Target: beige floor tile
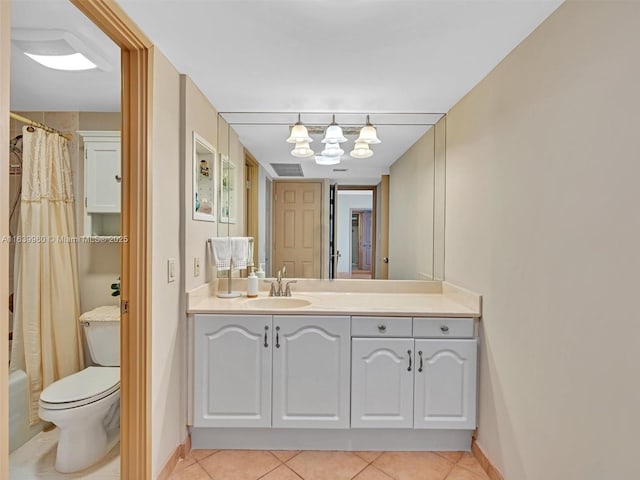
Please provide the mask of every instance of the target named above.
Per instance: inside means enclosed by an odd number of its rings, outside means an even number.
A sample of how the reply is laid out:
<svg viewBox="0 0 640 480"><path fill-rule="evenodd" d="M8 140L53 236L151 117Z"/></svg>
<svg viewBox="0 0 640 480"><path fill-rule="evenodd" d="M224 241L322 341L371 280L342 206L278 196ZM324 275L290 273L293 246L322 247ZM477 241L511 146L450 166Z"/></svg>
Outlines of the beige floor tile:
<svg viewBox="0 0 640 480"><path fill-rule="evenodd" d="M281 462L273 455L267 451L235 450L224 450L216 453L205 458L199 462L214 480L256 480L277 467Z"/></svg>
<svg viewBox="0 0 640 480"><path fill-rule="evenodd" d="M482 471L482 475L477 474L471 471L456 465L446 478L446 480L488 480L489 477Z"/></svg>
<svg viewBox="0 0 640 480"><path fill-rule="evenodd" d="M305 480L350 480L357 474L366 467L367 463L356 455L350 452L326 451L304 451L287 462L287 465Z"/></svg>
<svg viewBox="0 0 640 480"><path fill-rule="evenodd" d="M439 451L435 453L443 457L453 463L457 463L465 452L459 451L443 451L441 452Z"/></svg>
<svg viewBox="0 0 640 480"><path fill-rule="evenodd" d="M443 480L452 469L453 464L437 454L430 452L386 452L373 462L373 465L397 480Z"/></svg>
<svg viewBox="0 0 640 480"><path fill-rule="evenodd" d="M392 478L380 470L373 466L369 465L352 480L393 480Z"/></svg>
<svg viewBox="0 0 640 480"><path fill-rule="evenodd" d="M211 478L201 465L194 461L194 463L179 470L175 470L169 478L172 480L210 480Z"/></svg>
<svg viewBox="0 0 640 480"><path fill-rule="evenodd" d="M298 450L279 450L275 451L271 451L271 453L277 457L277 458L283 462L286 462L296 455L301 451Z"/></svg>
<svg viewBox="0 0 640 480"><path fill-rule="evenodd" d="M372 462L385 452L381 451L354 451L353 453L360 457L361 458L368 463Z"/></svg>
<svg viewBox="0 0 640 480"><path fill-rule="evenodd" d="M289 468L285 465L281 465L281 466L272 471L263 477L260 478L260 480L300 480L302 478L295 473Z"/></svg>
<svg viewBox="0 0 640 480"><path fill-rule="evenodd" d="M476 458L472 454L465 452L457 463L456 465L464 468L482 477L484 475L486 478L486 473Z"/></svg>
<svg viewBox="0 0 640 480"><path fill-rule="evenodd" d="M172 473L173 474L179 473L188 467L198 462L196 460L191 454L189 454L183 459L179 460L174 469Z"/></svg>
<svg viewBox="0 0 640 480"><path fill-rule="evenodd" d="M217 450L195 449L194 449L190 450L190 455L194 458L199 461L215 453L219 451Z"/></svg>

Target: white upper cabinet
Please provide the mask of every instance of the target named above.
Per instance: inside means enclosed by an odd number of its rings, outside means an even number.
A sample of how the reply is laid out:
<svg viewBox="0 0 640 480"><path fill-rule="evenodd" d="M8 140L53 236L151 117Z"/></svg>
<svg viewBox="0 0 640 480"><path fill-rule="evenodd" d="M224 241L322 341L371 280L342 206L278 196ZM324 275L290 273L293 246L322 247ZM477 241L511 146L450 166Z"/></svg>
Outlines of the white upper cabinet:
<svg viewBox="0 0 640 480"><path fill-rule="evenodd" d="M371 338L355 338L352 342L351 427L356 428L413 428L413 421L414 345L414 340L410 338L381 339Z"/></svg>
<svg viewBox="0 0 640 480"><path fill-rule="evenodd" d="M416 358L414 427L436 429L460 429L473 430L476 424L477 339L445 339L415 339Z"/></svg>
<svg viewBox="0 0 640 480"><path fill-rule="evenodd" d="M194 381L194 427L271 427L271 372L272 340L271 316L266 315L248 316L197 315L194 329L196 377Z"/></svg>
<svg viewBox="0 0 640 480"><path fill-rule="evenodd" d="M300 316L274 316L273 383L273 427L321 428L349 428L350 388L350 317Z"/></svg>
<svg viewBox="0 0 640 480"><path fill-rule="evenodd" d="M85 172L85 183L86 213L119 213L121 208L121 151L120 132L114 131L85 131L79 133L83 136L84 146Z"/></svg>

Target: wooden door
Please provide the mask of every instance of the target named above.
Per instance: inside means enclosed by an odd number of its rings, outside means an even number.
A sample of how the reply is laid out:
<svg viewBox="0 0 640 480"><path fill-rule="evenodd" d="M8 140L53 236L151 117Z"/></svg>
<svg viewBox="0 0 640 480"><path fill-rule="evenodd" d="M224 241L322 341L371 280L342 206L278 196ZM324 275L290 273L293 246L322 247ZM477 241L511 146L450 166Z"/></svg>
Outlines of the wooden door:
<svg viewBox="0 0 640 480"><path fill-rule="evenodd" d="M321 274L322 234L322 182L282 182L274 182L274 260L272 273L286 265L288 276L296 278L320 278Z"/></svg>
<svg viewBox="0 0 640 480"><path fill-rule="evenodd" d="M273 427L318 428L349 428L350 384L350 317L302 316L274 316L273 391Z"/></svg>
<svg viewBox="0 0 640 480"><path fill-rule="evenodd" d="M194 379L194 409L193 426L198 427L271 427L272 317L268 315L245 316L199 315L195 319L195 357L196 372L200 372Z"/></svg>
<svg viewBox="0 0 640 480"><path fill-rule="evenodd" d="M477 365L477 339L456 340L418 339L415 343L416 357L414 411L414 428L457 429L474 430L476 426L476 387Z"/></svg>
<svg viewBox="0 0 640 480"><path fill-rule="evenodd" d="M359 216L359 264L360 270L367 271L371 271L372 261L372 214L370 210L366 211L362 211Z"/></svg>
<svg viewBox="0 0 640 480"><path fill-rule="evenodd" d="M414 340L410 338L381 339L377 338L358 338L352 340L352 377L351 400L351 428L413 428L413 397L414 369L413 360Z"/></svg>

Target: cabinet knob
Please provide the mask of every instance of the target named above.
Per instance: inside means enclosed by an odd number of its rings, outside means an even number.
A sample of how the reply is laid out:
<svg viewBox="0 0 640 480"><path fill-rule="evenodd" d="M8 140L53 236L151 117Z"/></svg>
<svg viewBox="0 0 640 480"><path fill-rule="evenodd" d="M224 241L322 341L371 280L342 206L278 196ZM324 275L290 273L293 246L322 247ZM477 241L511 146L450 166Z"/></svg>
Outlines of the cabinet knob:
<svg viewBox="0 0 640 480"><path fill-rule="evenodd" d="M379 332L383 333L386 332L387 326L383 324L379 324L378 327Z"/></svg>
<svg viewBox="0 0 640 480"><path fill-rule="evenodd" d="M115 175L115 179L117 183L121 183L122 179L123 178L119 175Z"/></svg>
<svg viewBox="0 0 640 480"><path fill-rule="evenodd" d="M443 333L447 333L449 331L449 327L445 325L441 326L440 328Z"/></svg>

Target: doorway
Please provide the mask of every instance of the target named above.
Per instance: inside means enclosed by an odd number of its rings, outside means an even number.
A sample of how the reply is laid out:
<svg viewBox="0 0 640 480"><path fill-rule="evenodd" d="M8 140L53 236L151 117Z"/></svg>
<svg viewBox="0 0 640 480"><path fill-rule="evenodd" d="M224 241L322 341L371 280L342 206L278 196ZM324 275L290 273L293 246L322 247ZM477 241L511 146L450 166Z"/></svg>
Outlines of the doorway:
<svg viewBox="0 0 640 480"><path fill-rule="evenodd" d="M372 235L373 231L372 226L372 209L352 210L351 211L351 231L350 252L349 256L350 260L350 276L347 278L372 279L372 247L373 239Z"/></svg>

